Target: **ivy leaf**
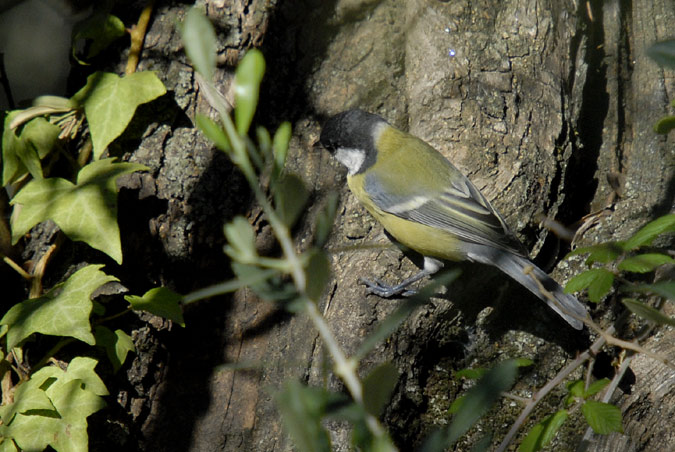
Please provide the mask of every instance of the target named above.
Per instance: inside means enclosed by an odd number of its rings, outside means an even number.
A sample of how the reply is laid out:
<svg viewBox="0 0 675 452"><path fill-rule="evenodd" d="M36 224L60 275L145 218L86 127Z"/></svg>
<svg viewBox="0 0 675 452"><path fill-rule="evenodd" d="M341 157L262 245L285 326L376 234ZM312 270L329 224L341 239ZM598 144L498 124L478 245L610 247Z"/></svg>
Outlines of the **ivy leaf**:
<svg viewBox="0 0 675 452"><path fill-rule="evenodd" d="M17 385L14 394L14 403L2 406L1 416L2 418L2 423L6 425L11 423L16 413L25 413L31 411L41 410L43 411L56 410L46 393L40 388L51 375L47 368L43 368L34 373L29 380Z"/></svg>
<svg viewBox="0 0 675 452"><path fill-rule="evenodd" d="M651 271L661 265L675 263L675 259L674 259L667 255L659 253L646 253L627 258L620 262L618 266L619 270L637 273L646 273Z"/></svg>
<svg viewBox="0 0 675 452"><path fill-rule="evenodd" d="M582 407L582 412L588 423L595 432L601 434L608 434L614 432L623 432L622 423L622 416L619 408L610 404L589 400L584 403Z"/></svg>
<svg viewBox="0 0 675 452"><path fill-rule="evenodd" d="M95 15L74 25L72 32L72 56L79 64L88 64L77 57L77 48L79 40L89 40L91 41L86 58L89 59L94 57L106 48L113 42L125 34L125 28L124 24L118 17L108 14L95 14Z"/></svg>
<svg viewBox="0 0 675 452"><path fill-rule="evenodd" d="M96 345L104 348L110 361L113 366L114 372L118 371L124 363L129 351L135 352L135 347L130 336L118 328L115 332L106 327L100 325L95 328L94 334L96 341Z"/></svg>
<svg viewBox="0 0 675 452"><path fill-rule="evenodd" d="M94 346L95 340L91 332L89 317L93 306L90 297L94 290L106 283L112 281L118 281L115 277L107 275L99 270L104 265L90 265L79 270L68 278L65 282L54 288L41 297L27 300L15 305L5 314L0 323L9 327L7 334L7 348L11 349L34 332L49 335L73 337Z"/></svg>
<svg viewBox="0 0 675 452"><path fill-rule="evenodd" d="M119 176L137 171L147 170L145 166L132 163L113 163L113 159L105 159L90 163L81 169L78 175L76 184L61 178L50 178L30 181L12 200L10 204L21 204L22 208L12 218L12 243L14 244L33 227L42 221L53 220L71 240L85 242L90 246L107 254L118 263L122 263L122 255L119 230L117 222L117 193L116 180Z"/></svg>
<svg viewBox="0 0 675 452"><path fill-rule="evenodd" d="M246 54L237 67L235 73L235 122L238 133L243 136L247 135L251 123L256 110L259 94L260 86L265 70L265 61L261 52L256 49L251 49Z"/></svg>
<svg viewBox="0 0 675 452"><path fill-rule="evenodd" d="M614 281L614 276L612 272L603 268L595 268L583 272L570 279L565 287L564 292L569 293L580 291L587 288L590 301L597 303L608 293L611 288Z"/></svg>
<svg viewBox="0 0 675 452"><path fill-rule="evenodd" d="M53 409L27 411L17 414L9 424L4 424L0 433L4 438L13 438L22 450L43 450L49 445L59 452L87 450L88 444L87 425L86 418L105 406L105 402L96 392L108 394L100 378L92 371L97 362L90 358L74 358L65 372L56 366L45 367L34 374L32 378L36 378L36 382L43 382L33 389L46 395L53 405Z"/></svg>
<svg viewBox="0 0 675 452"><path fill-rule="evenodd" d="M137 72L126 76L122 78L113 73L97 72L88 77L86 85L71 98L84 108L92 139L94 159L99 159L106 147L126 129L139 105L149 102L166 93L166 89L154 72Z"/></svg>
<svg viewBox="0 0 675 452"><path fill-rule="evenodd" d="M635 249L641 246L649 245L658 235L666 233L671 233L675 232L675 214L668 214L657 219L649 223L638 231L624 243L624 249L628 251Z"/></svg>
<svg viewBox="0 0 675 452"><path fill-rule="evenodd" d="M46 156L52 149L57 141L60 131L59 127L40 117L32 119L22 127L18 137L15 129L11 128L10 123L24 111L14 111L6 115L2 140L2 185L5 186L20 179L28 172L35 178L42 178L43 174L40 160Z"/></svg>
<svg viewBox="0 0 675 452"><path fill-rule="evenodd" d="M180 303L182 296L165 287L159 287L148 290L142 297L132 295L128 295L124 297L131 305L134 310L146 311L177 323L185 328L185 324Z"/></svg>
<svg viewBox="0 0 675 452"><path fill-rule="evenodd" d="M652 307L637 300L625 298L620 301L633 313L644 319L649 320L658 324L663 324L675 326L675 319L664 314L660 311Z"/></svg>

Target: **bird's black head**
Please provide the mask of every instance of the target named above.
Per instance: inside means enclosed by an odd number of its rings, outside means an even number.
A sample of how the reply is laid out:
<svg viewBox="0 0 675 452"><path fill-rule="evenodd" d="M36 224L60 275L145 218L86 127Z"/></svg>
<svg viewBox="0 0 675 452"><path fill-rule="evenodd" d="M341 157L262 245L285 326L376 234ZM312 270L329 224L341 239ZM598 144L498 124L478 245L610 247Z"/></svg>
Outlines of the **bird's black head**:
<svg viewBox="0 0 675 452"><path fill-rule="evenodd" d="M357 109L353 109L338 114L332 117L325 123L321 133L320 143L349 169L351 175L364 171L374 163L377 155L376 142L378 126L387 123L384 119L377 115L365 112Z"/></svg>
<svg viewBox="0 0 675 452"><path fill-rule="evenodd" d="M320 142L328 151L333 152L338 148L344 148L368 150L370 148L374 147L373 138L373 133L376 125L387 122L380 116L356 109L352 109L338 114L332 117L325 123L321 133Z"/></svg>

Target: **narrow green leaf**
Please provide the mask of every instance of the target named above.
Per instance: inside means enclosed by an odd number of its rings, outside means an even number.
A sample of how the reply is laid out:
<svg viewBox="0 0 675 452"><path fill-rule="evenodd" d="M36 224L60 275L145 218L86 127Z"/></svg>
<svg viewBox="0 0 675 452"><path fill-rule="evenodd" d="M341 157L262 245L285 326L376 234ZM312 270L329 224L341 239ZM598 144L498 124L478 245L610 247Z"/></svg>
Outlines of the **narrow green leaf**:
<svg viewBox="0 0 675 452"><path fill-rule="evenodd" d="M603 434L608 434L614 432L623 432L621 410L617 407L613 405L591 400L587 400L582 407L582 412L587 422L596 433Z"/></svg>
<svg viewBox="0 0 675 452"><path fill-rule="evenodd" d="M635 299L624 298L621 301L631 312L644 319L660 324L675 326L675 318L672 318L664 314L660 311Z"/></svg>
<svg viewBox="0 0 675 452"><path fill-rule="evenodd" d="M585 262L589 266L596 262L603 263L607 263L614 260L624 252L619 242L608 242L590 246L578 248L569 253L566 258L577 255L585 254L589 254Z"/></svg>
<svg viewBox="0 0 675 452"><path fill-rule="evenodd" d="M84 108L92 140L94 157L97 161L111 142L122 134L132 119L138 106L151 101L165 94L166 88L154 72L136 72L122 78L113 73L97 72L88 77L86 85L72 97L73 101Z"/></svg>
<svg viewBox="0 0 675 452"><path fill-rule="evenodd" d="M264 157L266 162L273 162L273 149L272 138L268 130L265 127L259 126L256 129L256 134L258 142L258 146Z"/></svg>
<svg viewBox="0 0 675 452"><path fill-rule="evenodd" d="M675 129L675 116L665 116L657 121L654 126L654 131L659 134L668 134L671 130Z"/></svg>
<svg viewBox="0 0 675 452"><path fill-rule="evenodd" d="M309 388L295 381L287 381L282 389L276 396L277 406L282 414L281 419L299 451L304 452L330 452L331 445L328 433L321 424L321 419L325 412L326 405L329 400L329 395L326 391L316 388Z"/></svg>
<svg viewBox="0 0 675 452"><path fill-rule="evenodd" d="M158 287L149 290L141 297L133 295L124 295L125 300L130 303L132 309L136 310L145 311L172 321L185 328L185 324L180 303L182 296L165 287Z"/></svg>
<svg viewBox="0 0 675 452"><path fill-rule="evenodd" d="M31 181L12 199L11 204L20 204L24 206L11 218L12 232L12 243L14 244L35 225L47 220L53 220L71 240L85 242L90 246L107 254L118 263L122 263L122 255L119 230L117 222L117 178L125 174L146 170L145 166L133 163L114 163L112 159L105 159L88 164L79 171L76 185L62 178L50 178Z"/></svg>
<svg viewBox="0 0 675 452"><path fill-rule="evenodd" d="M656 237L662 234L675 232L675 214L668 214L657 219L649 223L639 230L630 238L624 243L624 249L628 251L633 250L641 246L649 245Z"/></svg>
<svg viewBox="0 0 675 452"><path fill-rule="evenodd" d="M325 203L319 212L316 219L316 224L314 238L314 245L320 248L325 245L330 235L334 223L338 205L338 195L334 192L330 192L326 197Z"/></svg>
<svg viewBox="0 0 675 452"><path fill-rule="evenodd" d="M516 365L520 368L521 367L529 367L533 365L534 361L530 359L526 358L514 358L514 361Z"/></svg>
<svg viewBox="0 0 675 452"><path fill-rule="evenodd" d="M618 268L619 270L637 273L646 273L652 271L660 265L671 264L675 263L675 259L674 259L667 255L658 253L647 253L629 257L619 263Z"/></svg>
<svg viewBox="0 0 675 452"><path fill-rule="evenodd" d="M10 326L7 333L7 347L11 349L33 333L39 333L49 335L72 337L92 345L96 342L91 332L89 317L92 309L90 297L94 290L106 283L118 279L99 270L104 265L90 265L79 270L68 278L64 283L54 288L41 297L27 300L13 306L0 321L1 324Z"/></svg>
<svg viewBox="0 0 675 452"><path fill-rule="evenodd" d="M509 389L515 380L517 372L517 364L512 360L507 360L498 364L487 372L467 393L464 401L458 411L453 418L452 422L445 432L444 439L447 448L454 443L479 420L482 415L498 400L502 392Z"/></svg>
<svg viewBox="0 0 675 452"><path fill-rule="evenodd" d="M375 417L379 417L390 400L399 378L399 373L396 367L389 362L385 362L376 367L363 381L363 400L366 410Z"/></svg>
<svg viewBox="0 0 675 452"><path fill-rule="evenodd" d="M275 272L273 277L262 278L269 274L269 270L260 268L254 265L244 264L236 261L231 264L232 269L239 280L248 282L245 284L261 298L265 300L286 303L296 300L298 294L293 283L284 279L279 276L278 272ZM303 306L302 302L299 306Z"/></svg>
<svg viewBox="0 0 675 452"><path fill-rule="evenodd" d="M125 35L125 27L122 21L118 17L108 14L96 14L91 17L74 25L72 32L72 56L79 64L89 64L77 57L77 51L80 40L91 40L86 58L90 59L94 57L109 46L112 42Z"/></svg>
<svg viewBox="0 0 675 452"><path fill-rule="evenodd" d="M181 28L181 34L186 53L193 65L195 69L203 75L207 81L212 81L216 65L216 35L213 26L210 21L199 8L193 7L188 12Z"/></svg>
<svg viewBox="0 0 675 452"><path fill-rule="evenodd" d="M283 122L275 132L273 140L274 162L275 162L274 169L274 173L275 177L279 177L284 167L292 133L292 128L290 122Z"/></svg>
<svg viewBox="0 0 675 452"><path fill-rule="evenodd" d="M675 281L669 280L666 280L651 284L644 284L624 287L623 290L630 291L645 293L654 293L671 300L675 300Z"/></svg>
<svg viewBox="0 0 675 452"><path fill-rule="evenodd" d="M306 293L309 299L315 302L319 301L322 295L325 290L330 279L331 271L330 261L326 253L318 249L314 249L310 251L311 255L308 261L306 269L307 281Z"/></svg>
<svg viewBox="0 0 675 452"><path fill-rule="evenodd" d="M225 248L226 253L234 259L242 263L252 263L256 262L258 256L255 244L255 234L251 225L243 216L237 216L229 223L225 224L224 229L224 233L228 242Z"/></svg>
<svg viewBox="0 0 675 452"><path fill-rule="evenodd" d="M462 395L463 396L459 396L453 401L448 409L448 414L456 414L461 408L463 403L464 403L466 396Z"/></svg>
<svg viewBox="0 0 675 452"><path fill-rule="evenodd" d="M228 154L231 150L231 146L227 137L223 129L215 122L207 116L198 113L195 118L195 122L203 134L217 146L221 150Z"/></svg>
<svg viewBox="0 0 675 452"><path fill-rule="evenodd" d="M457 380L462 379L462 378L472 380L481 378L487 372L487 368L467 368L454 372L453 378Z"/></svg>
<svg viewBox="0 0 675 452"><path fill-rule="evenodd" d="M108 328L99 324L95 329L94 334L96 341L96 345L104 348L109 359L113 367L114 372L118 371L124 363L129 352L135 352L135 347L130 336L123 331L118 329L114 332Z"/></svg>
<svg viewBox="0 0 675 452"><path fill-rule="evenodd" d="M569 416L566 410L560 410L555 413L546 417L546 418L534 426L520 445L518 449L519 452L534 452L540 450L545 447L550 443Z"/></svg>
<svg viewBox="0 0 675 452"><path fill-rule="evenodd" d="M273 190L274 193L275 207L281 219L289 228L293 226L303 211L308 200L310 194L300 178L292 174L286 174L276 185Z"/></svg>
<svg viewBox="0 0 675 452"><path fill-rule="evenodd" d="M610 379L604 378L594 382L589 385L588 390L587 388L584 395L586 399L587 398L592 396L598 393L610 383Z"/></svg>
<svg viewBox="0 0 675 452"><path fill-rule="evenodd" d="M670 39L652 44L647 50L647 55L655 61L659 65L673 69L675 69L675 39Z"/></svg>
<svg viewBox="0 0 675 452"><path fill-rule="evenodd" d="M237 67L235 74L235 122L238 133L243 136L247 134L257 107L260 86L265 70L265 61L261 52L256 49L251 49L246 54Z"/></svg>
<svg viewBox="0 0 675 452"><path fill-rule="evenodd" d="M570 293L583 290L587 288L590 301L597 303L608 293L611 288L614 281L614 276L612 272L603 268L596 268L585 271L574 277L569 281L564 289L565 293Z"/></svg>

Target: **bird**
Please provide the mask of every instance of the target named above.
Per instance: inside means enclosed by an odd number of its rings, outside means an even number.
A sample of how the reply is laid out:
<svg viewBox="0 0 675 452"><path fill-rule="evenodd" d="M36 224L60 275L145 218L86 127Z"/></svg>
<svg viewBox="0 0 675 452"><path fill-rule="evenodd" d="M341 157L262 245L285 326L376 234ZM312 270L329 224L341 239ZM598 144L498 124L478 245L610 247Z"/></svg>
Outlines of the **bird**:
<svg viewBox="0 0 675 452"><path fill-rule="evenodd" d="M382 282L365 281L369 291L382 297L390 297L407 293L411 284L437 272L449 261L470 261L495 266L536 295L575 329L580 330L588 314L586 308L573 295L565 293L560 285L529 260L527 250L510 229L501 215L465 175L439 152L421 139L394 127L380 116L358 109L351 109L330 117L322 127L319 143L347 168L347 184L357 199L384 228L394 240L422 255L425 261L420 272L396 285L390 286Z"/></svg>

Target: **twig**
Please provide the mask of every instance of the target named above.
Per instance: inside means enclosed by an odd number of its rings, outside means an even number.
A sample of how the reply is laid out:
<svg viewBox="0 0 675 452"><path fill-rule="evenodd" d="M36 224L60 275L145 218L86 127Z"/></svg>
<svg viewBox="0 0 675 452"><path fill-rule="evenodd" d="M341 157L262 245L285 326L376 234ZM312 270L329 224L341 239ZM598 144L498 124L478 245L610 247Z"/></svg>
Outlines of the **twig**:
<svg viewBox="0 0 675 452"><path fill-rule="evenodd" d="M154 5L154 0L149 0L146 6L141 13L137 24L133 25L130 30L131 42L125 73L127 76L135 72L139 61L148 24Z"/></svg>
<svg viewBox="0 0 675 452"><path fill-rule="evenodd" d="M514 423L502 442L496 450L496 452L501 452L505 451L507 447L527 418L539 402L552 390L566 378L578 367L584 362L594 356L605 345L606 341L604 337L600 336L590 347L562 370L550 381L534 394L517 419ZM611 326L608 330L614 330Z"/></svg>

